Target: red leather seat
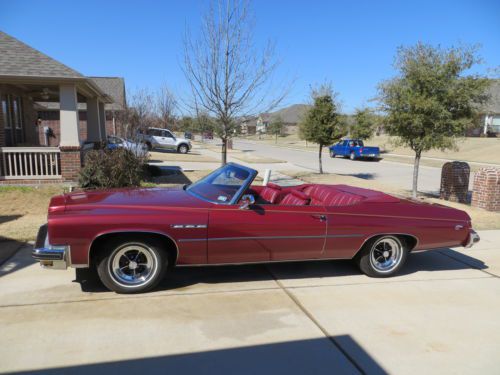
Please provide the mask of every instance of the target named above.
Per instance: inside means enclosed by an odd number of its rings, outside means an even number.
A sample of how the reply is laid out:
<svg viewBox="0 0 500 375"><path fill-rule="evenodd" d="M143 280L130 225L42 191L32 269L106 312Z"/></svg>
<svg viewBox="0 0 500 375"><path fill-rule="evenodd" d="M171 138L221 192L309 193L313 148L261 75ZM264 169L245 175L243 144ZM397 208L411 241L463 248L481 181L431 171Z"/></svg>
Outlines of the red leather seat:
<svg viewBox="0 0 500 375"><path fill-rule="evenodd" d="M275 203L282 189L280 186L269 182L261 191L259 195L259 197L266 201L267 202L272 204Z"/></svg>
<svg viewBox="0 0 500 375"><path fill-rule="evenodd" d="M346 206L355 204L359 202L365 198L363 196L344 191L338 190L331 186L321 185L310 185L303 189L304 193L311 197L311 205L339 206Z"/></svg>
<svg viewBox="0 0 500 375"><path fill-rule="evenodd" d="M293 190L285 196L281 201L279 204L282 205L305 205L309 204L310 200L310 197L303 192L297 190Z"/></svg>

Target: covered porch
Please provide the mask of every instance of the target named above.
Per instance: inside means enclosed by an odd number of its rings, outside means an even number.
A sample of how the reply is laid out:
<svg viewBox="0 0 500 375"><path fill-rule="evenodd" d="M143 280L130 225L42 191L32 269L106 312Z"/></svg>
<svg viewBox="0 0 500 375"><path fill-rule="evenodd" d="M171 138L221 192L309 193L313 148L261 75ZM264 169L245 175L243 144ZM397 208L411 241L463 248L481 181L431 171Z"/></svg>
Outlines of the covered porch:
<svg viewBox="0 0 500 375"><path fill-rule="evenodd" d="M39 183L59 181L71 181L77 178L85 150L93 147L93 143L106 140L105 113L105 103L111 103L112 99L102 92L96 84L87 78L54 80L37 77L24 78L16 77L9 79L0 77L0 183ZM48 106L57 107L57 115L59 121L53 122L41 119L38 114Z"/></svg>

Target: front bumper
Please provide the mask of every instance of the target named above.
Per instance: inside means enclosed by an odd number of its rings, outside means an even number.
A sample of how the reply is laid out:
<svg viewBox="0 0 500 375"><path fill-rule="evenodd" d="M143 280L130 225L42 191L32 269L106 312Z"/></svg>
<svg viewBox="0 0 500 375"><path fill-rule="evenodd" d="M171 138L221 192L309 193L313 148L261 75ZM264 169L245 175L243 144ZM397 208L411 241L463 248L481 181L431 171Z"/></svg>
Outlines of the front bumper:
<svg viewBox="0 0 500 375"><path fill-rule="evenodd" d="M32 251L32 257L36 260L40 262L40 264L43 268L58 269L66 269L68 266L69 246L54 246L49 243L47 224L40 227L34 249Z"/></svg>
<svg viewBox="0 0 500 375"><path fill-rule="evenodd" d="M472 246L480 241L480 237L477 232L476 232L472 229L470 229L468 238L467 239L466 244L463 246L466 248L471 248Z"/></svg>

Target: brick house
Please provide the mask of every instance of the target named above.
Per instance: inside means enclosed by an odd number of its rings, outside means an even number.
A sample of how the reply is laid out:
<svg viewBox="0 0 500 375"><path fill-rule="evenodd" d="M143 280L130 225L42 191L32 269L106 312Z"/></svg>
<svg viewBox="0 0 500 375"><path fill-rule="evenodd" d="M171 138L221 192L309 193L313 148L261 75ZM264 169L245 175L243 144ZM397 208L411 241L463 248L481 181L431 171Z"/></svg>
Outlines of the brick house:
<svg viewBox="0 0 500 375"><path fill-rule="evenodd" d="M104 141L107 133L113 132L117 112L123 110L125 103L124 84L122 78L87 77L14 38L0 31L0 184L11 183L37 183L71 181L75 180L81 167L82 153L93 146L91 142Z"/></svg>

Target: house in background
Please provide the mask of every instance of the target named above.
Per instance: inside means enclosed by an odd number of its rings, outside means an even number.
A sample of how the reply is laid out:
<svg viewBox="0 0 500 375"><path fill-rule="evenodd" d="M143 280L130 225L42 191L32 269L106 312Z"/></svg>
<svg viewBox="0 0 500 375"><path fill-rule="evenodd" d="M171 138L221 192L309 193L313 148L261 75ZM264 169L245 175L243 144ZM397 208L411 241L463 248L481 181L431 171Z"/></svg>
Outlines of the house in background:
<svg viewBox="0 0 500 375"><path fill-rule="evenodd" d="M0 183L37 183L71 181L76 179L82 163L82 154L87 147L88 142L104 141L106 137L106 107L111 113L121 109L125 102L123 79L85 77L80 73L10 36L0 31ZM115 85L121 87L122 95L108 88ZM45 146L47 137L51 140L51 147ZM112 116L108 115L112 124Z"/></svg>
<svg viewBox="0 0 500 375"><path fill-rule="evenodd" d="M281 117L285 127L284 133L289 134L295 134L298 130L298 126L300 122L303 118L306 113L310 108L310 106L306 104L295 104L290 106L271 113L266 113L262 114L257 118L256 123L256 129L257 133L266 133L268 125L272 122L274 118Z"/></svg>
<svg viewBox="0 0 500 375"><path fill-rule="evenodd" d="M493 136L500 136L500 80L494 80L488 90L489 99L487 103L481 108L480 123L483 125L481 130L483 134Z"/></svg>
<svg viewBox="0 0 500 375"><path fill-rule="evenodd" d="M113 99L113 103L106 103L104 106L106 135L117 134L117 124L120 118L120 113L124 111L126 105L125 96L125 86L124 79L120 77L87 77L91 80L108 96ZM60 106L59 102L36 102L37 116L40 122L39 133L40 143L43 145L58 145L60 140L60 120L59 116ZM87 103L78 103L80 139L84 140L87 139ZM43 129L49 128L51 136L49 138Z"/></svg>

